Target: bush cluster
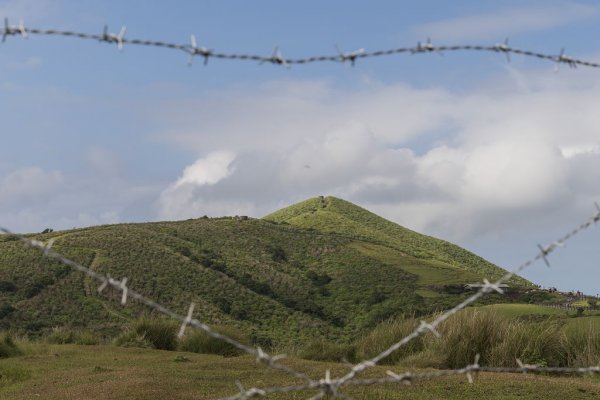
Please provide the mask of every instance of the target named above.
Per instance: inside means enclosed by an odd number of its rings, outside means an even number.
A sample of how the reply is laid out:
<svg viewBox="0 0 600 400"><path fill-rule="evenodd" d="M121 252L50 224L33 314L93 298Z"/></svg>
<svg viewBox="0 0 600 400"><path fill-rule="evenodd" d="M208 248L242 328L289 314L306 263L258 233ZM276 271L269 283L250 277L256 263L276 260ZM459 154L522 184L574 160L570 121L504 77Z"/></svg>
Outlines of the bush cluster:
<svg viewBox="0 0 600 400"><path fill-rule="evenodd" d="M224 341L212 337L200 331L189 329L185 336L179 340L178 336L179 324L171 320L147 317L142 317L131 324L124 333L115 340L115 345L126 347L132 347L151 348L165 350L176 350L199 353L221 355L227 357L237 356L243 353L240 349ZM216 331L241 343L250 345L250 342L243 333L235 328L227 326L218 326L212 328Z"/></svg>
<svg viewBox="0 0 600 400"><path fill-rule="evenodd" d="M85 330L71 329L60 327L58 327L53 329L51 333L45 338L47 343L54 344L66 344L89 345L96 345L101 342L100 338L95 333Z"/></svg>
<svg viewBox="0 0 600 400"><path fill-rule="evenodd" d="M3 334L5 335L0 336L0 359L5 358L17 356L23 353L14 341L11 335L7 334Z"/></svg>
<svg viewBox="0 0 600 400"><path fill-rule="evenodd" d="M439 326L440 338L430 335L423 335L407 343L385 359L380 363L422 368L461 368L473 362L476 354L480 354L480 364L485 366L506 367L515 367L517 358L525 363L556 367L583 367L600 364L600 327L583 318L579 319L565 325L565 320L550 318L540 321L531 321L520 319L509 319L490 310L465 310L449 319ZM419 320L412 318L399 318L385 321L352 344L343 346L323 340L310 342L296 352L298 356L309 359L318 360L339 361L343 356L360 360L371 358L411 333L419 325Z"/></svg>

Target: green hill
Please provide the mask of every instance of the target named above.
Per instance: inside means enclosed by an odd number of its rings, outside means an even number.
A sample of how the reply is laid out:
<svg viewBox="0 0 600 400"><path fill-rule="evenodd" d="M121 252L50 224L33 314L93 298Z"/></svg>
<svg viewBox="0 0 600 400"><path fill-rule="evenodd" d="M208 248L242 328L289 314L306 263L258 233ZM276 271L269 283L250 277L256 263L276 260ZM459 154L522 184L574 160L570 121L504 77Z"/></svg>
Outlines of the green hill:
<svg viewBox="0 0 600 400"><path fill-rule="evenodd" d="M449 242L417 233L374 214L347 201L333 197L316 197L280 210L264 217L268 220L288 223L302 228L315 229L322 232L334 232L349 235L401 251L402 253L415 258L431 261L437 261L434 266L454 271L459 268L460 272L454 275L463 283L464 272L471 272L478 276L484 276L490 279L497 279L506 272L484 259ZM529 283L525 280L517 277L514 282L525 285ZM451 278L449 272L447 277L438 277L445 282ZM367 249L366 252L374 254ZM421 275L431 275L425 273Z"/></svg>
<svg viewBox="0 0 600 400"><path fill-rule="evenodd" d="M206 323L237 326L259 344L283 343L321 336L348 341L385 319L399 314L423 315L454 304L467 295L462 289L463 284L498 277L503 270L452 244L413 232L343 200L329 197L311 199L259 219L240 217L202 218L183 221L101 226L30 236L39 240L55 239L54 249L95 270L117 278L128 277L130 287L184 314L191 300L197 303L195 316ZM133 303L121 308L118 293L108 291L97 294L95 283L59 263L42 258L38 251L26 248L14 237L3 234L0 238L0 329L8 329L32 335L41 334L57 326L88 327L109 336L121 331L123 323L148 311ZM518 287L529 285L525 280L517 279L512 284Z"/></svg>

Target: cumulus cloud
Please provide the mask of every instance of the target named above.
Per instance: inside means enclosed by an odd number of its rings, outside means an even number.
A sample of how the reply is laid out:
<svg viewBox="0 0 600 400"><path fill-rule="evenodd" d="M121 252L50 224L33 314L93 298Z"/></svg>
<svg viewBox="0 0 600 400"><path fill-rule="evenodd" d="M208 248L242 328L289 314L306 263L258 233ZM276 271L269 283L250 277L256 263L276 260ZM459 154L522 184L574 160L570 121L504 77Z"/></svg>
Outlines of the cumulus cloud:
<svg viewBox="0 0 600 400"><path fill-rule="evenodd" d="M221 208L204 204L203 197L200 193L201 189L214 185L226 178L233 173L232 163L235 158L235 154L228 151L217 151L209 154L205 157L199 159L189 166L185 168L181 177L169 187L162 192L160 200L161 209L160 214L162 218L177 219L192 216L196 216L200 213L205 214L212 214Z"/></svg>
<svg viewBox="0 0 600 400"><path fill-rule="evenodd" d="M208 185L213 185L226 177L232 173L230 166L235 156L232 152L223 151L210 154L204 158L199 159L193 164L185 168L182 175L177 181L174 186L175 189L187 184L199 186Z"/></svg>
<svg viewBox="0 0 600 400"><path fill-rule="evenodd" d="M472 40L485 40L501 38L527 32L541 31L566 25L574 22L597 17L600 10L597 6L585 4L560 2L552 4L550 1L548 4L505 8L486 13L463 16L424 24L415 28L414 32L421 37L432 37L440 40L449 41Z"/></svg>
<svg viewBox="0 0 600 400"><path fill-rule="evenodd" d="M225 94L205 112L201 111L192 119L168 118L167 135L188 148L205 149L204 156L189 166L160 196L161 218L185 218L203 215L244 214L259 216L296 201L316 195L334 195L346 198L411 228L455 240L473 237L492 230L517 230L532 224L539 227L556 221L565 205L587 208L600 193L598 138L600 119L593 106L600 100L600 88L578 81L559 83L549 74L533 73L508 82L503 81L466 94L436 89L420 89L402 85L381 86L376 84L351 92L341 92L322 82L282 83ZM171 105L204 110L209 100Z"/></svg>

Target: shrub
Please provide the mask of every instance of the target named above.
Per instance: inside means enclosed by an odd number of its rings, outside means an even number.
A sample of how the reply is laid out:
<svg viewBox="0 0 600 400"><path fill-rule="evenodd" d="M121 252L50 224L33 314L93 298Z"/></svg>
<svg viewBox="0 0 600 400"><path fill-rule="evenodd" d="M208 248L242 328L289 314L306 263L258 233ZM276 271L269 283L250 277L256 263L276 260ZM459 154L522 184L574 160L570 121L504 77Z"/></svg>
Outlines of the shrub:
<svg viewBox="0 0 600 400"><path fill-rule="evenodd" d="M319 286L323 286L331 282L332 278L325 273L321 274L311 270L312 271L308 271L306 275L308 279L312 281L314 285Z"/></svg>
<svg viewBox="0 0 600 400"><path fill-rule="evenodd" d="M8 316L17 310L11 305L6 303L4 303L0 305L0 319L4 318L4 317Z"/></svg>
<svg viewBox="0 0 600 400"><path fill-rule="evenodd" d="M66 344L89 345L96 345L100 343L100 339L97 335L90 331L84 330L76 330L60 327L55 327L51 333L46 337L46 342L53 344Z"/></svg>
<svg viewBox="0 0 600 400"><path fill-rule="evenodd" d="M23 353L13 340L12 336L8 334L4 334L0 339L0 359L5 358L17 356Z"/></svg>
<svg viewBox="0 0 600 400"><path fill-rule="evenodd" d="M269 245L268 247L267 245L267 250L271 255L272 260L276 262L284 262L288 260L287 255L282 247L278 245Z"/></svg>
<svg viewBox="0 0 600 400"><path fill-rule="evenodd" d="M212 337L201 331L194 330L191 331L181 340L179 349L183 351L189 352L220 355L226 357L231 357L243 354L242 350L222 340ZM221 326L219 327L212 327L218 332L229 337L234 339L239 342L247 345L249 341L241 332L235 328L227 326Z"/></svg>
<svg viewBox="0 0 600 400"><path fill-rule="evenodd" d="M152 348L164 350L175 350L177 346L177 331L179 327L175 321L148 317L142 317L134 322L129 328L129 330L115 340L115 344L126 347L145 347L149 344Z"/></svg>
<svg viewBox="0 0 600 400"><path fill-rule="evenodd" d="M334 343L322 338L310 340L298 353L298 356L304 359L319 361L331 361L338 362L342 361L353 362L357 361L355 345L343 344Z"/></svg>
<svg viewBox="0 0 600 400"><path fill-rule="evenodd" d="M17 290L16 286L13 282L7 281L0 281L0 292L14 292Z"/></svg>

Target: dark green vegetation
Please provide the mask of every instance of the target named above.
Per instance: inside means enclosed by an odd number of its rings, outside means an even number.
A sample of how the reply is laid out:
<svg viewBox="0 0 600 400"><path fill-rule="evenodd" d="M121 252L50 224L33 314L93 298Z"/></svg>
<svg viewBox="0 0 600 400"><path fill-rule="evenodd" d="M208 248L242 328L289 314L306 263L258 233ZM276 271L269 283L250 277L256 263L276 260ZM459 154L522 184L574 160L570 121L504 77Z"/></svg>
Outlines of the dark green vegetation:
<svg viewBox="0 0 600 400"><path fill-rule="evenodd" d="M183 314L192 300L197 304L195 316L204 322L237 328L254 343L263 346L282 346L322 338L347 344L388 318L404 315L422 316L452 306L467 296L462 284L500 277L504 271L473 254L447 242L413 232L343 200L328 197L311 199L279 211L262 219L235 217L190 219L186 221L111 225L33 235L37 240L55 239L53 249L97 271L116 278L127 277L132 288ZM33 337L48 334L56 327L91 330L109 339L121 334L123 325L148 311L132 301L125 308L119 305L119 293L107 290L98 295L96 283L65 266L41 257L38 251L26 248L14 237L3 235L0 239L0 328ZM530 301L532 287L524 279L516 278L511 283L513 291L504 301ZM487 302L498 302L499 296L488 296Z"/></svg>
<svg viewBox="0 0 600 400"><path fill-rule="evenodd" d="M175 350L178 345L177 335L178 327L176 321L172 320L144 317L142 317L127 327L126 332L120 336L115 340L115 344L125 347L144 347L165 350Z"/></svg>
<svg viewBox="0 0 600 400"><path fill-rule="evenodd" d="M0 336L0 358L7 358L17 356L23 354L15 342L12 336L5 334Z"/></svg>
<svg viewBox="0 0 600 400"><path fill-rule="evenodd" d="M45 345L27 344L27 355L0 360L0 397L4 400L20 400L42 398L49 400L84 399L107 399L116 400L139 399L215 399L235 395L238 391L234 381L238 380L246 387L271 387L301 383L284 374L258 366L252 357L224 357L213 355L169 352L149 349L117 348L109 346ZM376 400L413 399L417 400L508 399L538 399L553 400L576 399L597 399L600 394L600 379L596 377L559 377L546 375L536 376L532 374L499 374L481 373L476 376L474 385L469 385L463 376L417 381L411 386L396 384L347 388L343 392L355 399ZM330 369L333 376L338 376L348 371L347 365L288 359L287 363L315 378L323 378L325 369ZM317 393L313 391L269 396L268 399L306 399ZM364 377L383 377L390 366L372 368ZM405 371L400 367L391 367L395 371Z"/></svg>

